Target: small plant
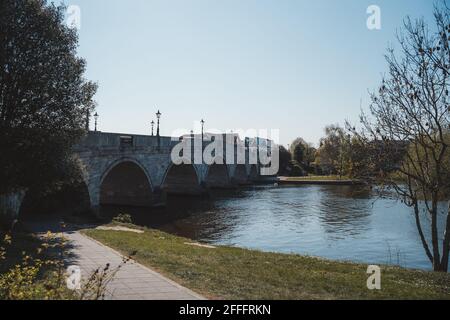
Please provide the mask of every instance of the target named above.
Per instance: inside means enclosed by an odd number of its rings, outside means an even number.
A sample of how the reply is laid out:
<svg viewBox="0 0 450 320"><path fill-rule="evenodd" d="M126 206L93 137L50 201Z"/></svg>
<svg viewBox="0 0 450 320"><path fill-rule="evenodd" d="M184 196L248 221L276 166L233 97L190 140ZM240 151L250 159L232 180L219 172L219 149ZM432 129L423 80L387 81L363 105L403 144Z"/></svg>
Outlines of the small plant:
<svg viewBox="0 0 450 320"><path fill-rule="evenodd" d="M99 268L94 271L88 279L88 281L83 284L82 288L78 292L80 300L104 300L106 297L107 287L109 283L113 280L116 275L124 265L128 263L132 258L130 257L124 257L121 264L112 270L109 263L103 268Z"/></svg>
<svg viewBox="0 0 450 320"><path fill-rule="evenodd" d="M133 222L131 215L127 214L124 214L122 213L113 218L113 222L120 223L132 224Z"/></svg>

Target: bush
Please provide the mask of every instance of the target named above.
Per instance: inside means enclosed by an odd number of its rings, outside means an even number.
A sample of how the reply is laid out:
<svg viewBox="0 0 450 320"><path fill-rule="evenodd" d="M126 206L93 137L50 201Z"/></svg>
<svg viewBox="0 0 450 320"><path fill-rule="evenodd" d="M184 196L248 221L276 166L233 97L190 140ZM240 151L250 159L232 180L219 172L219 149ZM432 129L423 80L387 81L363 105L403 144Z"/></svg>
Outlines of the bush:
<svg viewBox="0 0 450 320"><path fill-rule="evenodd" d="M117 216L113 218L113 222L120 223L132 224L133 222L131 215L127 214L122 214L122 213Z"/></svg>

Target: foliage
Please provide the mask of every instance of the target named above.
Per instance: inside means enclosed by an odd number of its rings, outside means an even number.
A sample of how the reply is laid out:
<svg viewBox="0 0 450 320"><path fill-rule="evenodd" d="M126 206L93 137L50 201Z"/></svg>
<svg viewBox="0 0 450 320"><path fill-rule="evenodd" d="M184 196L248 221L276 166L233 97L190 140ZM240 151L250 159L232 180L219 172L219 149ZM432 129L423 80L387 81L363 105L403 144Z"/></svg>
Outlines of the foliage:
<svg viewBox="0 0 450 320"><path fill-rule="evenodd" d="M344 132L346 130L337 125L330 125L325 128L325 137L321 139L320 146L316 154L315 164L320 167L322 174L338 174L342 176L346 175L350 175L352 161L351 146L351 137Z"/></svg>
<svg viewBox="0 0 450 320"><path fill-rule="evenodd" d="M279 160L280 164L279 168L279 175L284 175L288 173L289 171L289 164L291 160L292 157L290 152L283 146L280 146L279 149Z"/></svg>
<svg viewBox="0 0 450 320"><path fill-rule="evenodd" d="M290 146L290 152L292 156L292 160L290 166L292 171L290 176L301 176L305 175L309 172L312 172L313 170L311 166L315 159L316 150L311 144L306 142L303 138L299 137L300 138L295 139Z"/></svg>
<svg viewBox="0 0 450 320"><path fill-rule="evenodd" d="M449 170L450 146L448 139L450 124L449 92L450 44L450 10L444 1L441 6L435 9L435 28L431 30L423 19L416 20L406 19L403 30L398 36L402 55L397 54L393 49L389 49L386 58L389 68L388 76L384 78L378 92L371 93L370 115L361 114L362 129L358 132L348 124L368 159L365 166L358 168L357 175L366 180L392 188L403 201L414 209L418 232L427 256L433 265L435 271L448 271L450 248L450 209L439 211L438 201L443 197L449 198L448 190L450 190ZM425 236L422 227L420 203L425 205L431 224L431 242ZM439 215L446 217L446 225L443 235L439 235L438 224Z"/></svg>
<svg viewBox="0 0 450 320"><path fill-rule="evenodd" d="M78 38L75 30L68 28L64 23L64 6L57 7L53 4L47 4L47 0L2 0L0 4L1 17L0 22L0 149L2 153L0 160L0 193L33 188L37 184L44 185L63 179L77 171L75 161L71 156L71 148L84 133L87 113L94 108L93 96L97 88L94 83L86 81L84 77L85 61L76 55Z"/></svg>
<svg viewBox="0 0 450 320"><path fill-rule="evenodd" d="M81 300L104 300L106 297L107 287L110 282L113 281L116 275L124 265L128 263L131 259L131 254L130 257L123 257L122 264L112 270L109 263L103 268L99 268L94 271L89 277L87 282L83 284L83 287L79 290L77 298Z"/></svg>
<svg viewBox="0 0 450 320"><path fill-rule="evenodd" d="M306 176L307 174L302 165L297 161L294 160L290 162L290 176L295 177L299 177Z"/></svg>
<svg viewBox="0 0 450 320"><path fill-rule="evenodd" d="M7 232L0 241L0 300L67 300L71 299L86 300L100 300L105 298L106 286L112 281L116 274L131 258L124 258L123 263L113 270L108 263L105 268L99 268L90 275L87 281L83 283L79 290L72 291L67 288L67 275L65 267L65 261L68 256L67 240L56 234L49 232L39 239L28 235L18 234L12 236ZM18 248L14 245L14 241L19 242Z"/></svg>
<svg viewBox="0 0 450 320"><path fill-rule="evenodd" d="M133 223L131 215L122 213L113 218L113 222L120 223Z"/></svg>
<svg viewBox="0 0 450 320"><path fill-rule="evenodd" d="M299 163L304 165L309 166L311 162L314 162L315 158L316 149L311 145L313 144L308 143L302 138L298 137L300 138L295 139L291 145L290 147L290 151L293 156L293 160L297 161Z"/></svg>
<svg viewBox="0 0 450 320"><path fill-rule="evenodd" d="M5 300L28 300L39 299L52 300L71 299L72 295L63 282L64 278L61 270L64 270L63 262L56 259L49 259L44 253L48 250L61 246L64 244L54 242L53 234L49 233L43 238L43 242L34 253L23 251L20 257L11 257L11 255L18 255L18 252L8 252L8 248L12 245L13 240L9 233L5 235L0 248L0 259L3 264L7 265L10 259L17 258L18 262L5 270L1 270L0 279L0 299Z"/></svg>

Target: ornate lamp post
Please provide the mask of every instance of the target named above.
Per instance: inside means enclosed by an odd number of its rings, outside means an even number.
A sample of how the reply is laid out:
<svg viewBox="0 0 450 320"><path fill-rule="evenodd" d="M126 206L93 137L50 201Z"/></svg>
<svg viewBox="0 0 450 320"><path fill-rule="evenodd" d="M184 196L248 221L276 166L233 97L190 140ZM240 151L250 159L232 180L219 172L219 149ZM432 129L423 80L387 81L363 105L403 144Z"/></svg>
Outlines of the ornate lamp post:
<svg viewBox="0 0 450 320"><path fill-rule="evenodd" d="M95 124L95 132L97 132L97 125L99 116L97 112L94 114Z"/></svg>
<svg viewBox="0 0 450 320"><path fill-rule="evenodd" d="M157 135L159 138L160 134L160 119L162 115L158 109L158 112L156 113L157 119Z"/></svg>
<svg viewBox="0 0 450 320"><path fill-rule="evenodd" d="M256 145L257 159L257 164L260 165L260 138L258 137L256 137L256 141L257 147Z"/></svg>
<svg viewBox="0 0 450 320"><path fill-rule="evenodd" d="M151 126L151 136L154 136L154 127L155 123L152 119Z"/></svg>
<svg viewBox="0 0 450 320"><path fill-rule="evenodd" d="M162 115L160 111L158 110L157 114L156 112L157 122L157 130L158 146L158 151L160 148L160 119Z"/></svg>
<svg viewBox="0 0 450 320"><path fill-rule="evenodd" d="M202 118L201 123L202 128L201 131L202 139L202 143L203 145L204 132L204 128L205 122Z"/></svg>
<svg viewBox="0 0 450 320"><path fill-rule="evenodd" d="M204 151L203 147L204 139L204 128L205 122L202 118L201 123L201 146L202 160L202 165L203 163L203 159L204 161L203 155L203 151Z"/></svg>

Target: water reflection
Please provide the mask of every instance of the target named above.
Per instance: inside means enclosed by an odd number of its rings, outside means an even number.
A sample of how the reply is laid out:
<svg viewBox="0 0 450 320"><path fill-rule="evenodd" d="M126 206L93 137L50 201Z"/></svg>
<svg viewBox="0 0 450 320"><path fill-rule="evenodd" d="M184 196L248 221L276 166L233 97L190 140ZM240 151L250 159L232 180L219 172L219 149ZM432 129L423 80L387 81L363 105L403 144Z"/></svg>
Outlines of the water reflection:
<svg viewBox="0 0 450 320"><path fill-rule="evenodd" d="M370 227L370 215L374 201L370 196L370 192L365 189L358 187L350 187L346 186L339 188L328 186L322 186L320 189L315 191L320 195L316 213L322 223L325 232L330 240L335 240L344 239L348 237L352 237L357 238L358 235L366 233Z"/></svg>
<svg viewBox="0 0 450 320"><path fill-rule="evenodd" d="M214 191L209 198L191 198L175 197L169 198L167 208L151 208L103 207L103 213L112 216L122 213L131 213L135 223L159 229L196 240L216 244L234 245L268 251L305 254L335 259L358 261L368 263L382 263L395 264L415 268L430 269L430 264L426 257L416 230L414 219L410 209L395 200L387 198L378 199L372 191L361 187L319 186L282 187L277 188L260 186L231 191Z"/></svg>

